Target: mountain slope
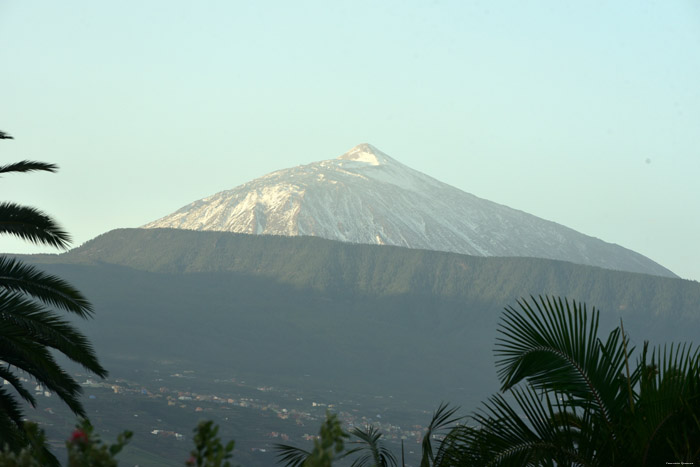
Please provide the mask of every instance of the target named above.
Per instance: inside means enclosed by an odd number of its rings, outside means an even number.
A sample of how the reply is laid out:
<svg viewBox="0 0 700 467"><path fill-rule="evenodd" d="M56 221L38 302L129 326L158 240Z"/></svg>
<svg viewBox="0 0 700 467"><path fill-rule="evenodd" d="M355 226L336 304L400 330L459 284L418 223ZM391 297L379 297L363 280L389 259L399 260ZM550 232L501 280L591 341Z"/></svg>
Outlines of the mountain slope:
<svg viewBox="0 0 700 467"><path fill-rule="evenodd" d="M383 244L484 256L519 256L555 259L613 269L675 277L672 272L638 253L582 234L563 226L505 206L482 199L441 182L401 164L369 144L361 144L338 158L277 171L237 187L194 202L165 217L145 225L144 228L167 228L224 231L254 234L296 236L314 236L354 243Z"/></svg>
<svg viewBox="0 0 700 467"><path fill-rule="evenodd" d="M654 342L692 340L697 334L699 323L700 283L685 280L632 273L537 258L488 258L433 251L346 243L310 237L259 236L221 232L198 232L169 229L120 229L103 235L65 254L25 257L40 268L70 280L94 302L99 318L80 325L94 342L101 356L148 360L177 359L213 373L230 368L258 374L281 386L277 378L311 374L304 386L399 395L425 401L428 409L439 399L458 400L471 408L496 387L491 355L496 323L503 307L531 294L561 295L602 309L602 328L614 326L621 317L637 344L648 338Z"/></svg>
<svg viewBox="0 0 700 467"><path fill-rule="evenodd" d="M257 277L289 286L311 289L345 299L372 296L391 298L408 294L466 302L492 303L497 311L506 303L523 296L543 294L560 295L588 302L607 309L633 314L642 311L666 320L686 319L694 321L700 319L697 308L700 298L700 284L692 281L611 270L555 260L515 257L481 257L442 252L386 246L354 244L311 237L262 236L224 232L200 232L177 229L118 229L99 236L62 255L38 255L23 257L28 261L47 264L55 263L88 265L109 264L155 273L184 274L234 273Z"/></svg>

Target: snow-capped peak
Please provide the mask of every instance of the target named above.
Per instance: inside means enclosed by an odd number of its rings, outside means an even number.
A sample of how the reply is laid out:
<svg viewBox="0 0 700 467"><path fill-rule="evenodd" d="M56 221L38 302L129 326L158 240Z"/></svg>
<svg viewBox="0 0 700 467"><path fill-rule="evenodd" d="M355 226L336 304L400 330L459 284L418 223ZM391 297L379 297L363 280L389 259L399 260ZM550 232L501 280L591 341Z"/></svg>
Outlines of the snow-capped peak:
<svg viewBox="0 0 700 467"><path fill-rule="evenodd" d="M608 268L670 276L671 272L639 254L579 233L565 227L477 197L445 184L398 162L370 144L356 146L338 158L277 171L234 188L194 202L167 216L143 226L147 228L173 228L228 231L254 234L315 236L348 242L393 245L415 248L447 251L482 256L524 256L556 259Z"/></svg>
<svg viewBox="0 0 700 467"><path fill-rule="evenodd" d="M384 153L370 144L366 143L362 143L354 147L336 159L343 160L361 162L376 166L388 163L391 159Z"/></svg>

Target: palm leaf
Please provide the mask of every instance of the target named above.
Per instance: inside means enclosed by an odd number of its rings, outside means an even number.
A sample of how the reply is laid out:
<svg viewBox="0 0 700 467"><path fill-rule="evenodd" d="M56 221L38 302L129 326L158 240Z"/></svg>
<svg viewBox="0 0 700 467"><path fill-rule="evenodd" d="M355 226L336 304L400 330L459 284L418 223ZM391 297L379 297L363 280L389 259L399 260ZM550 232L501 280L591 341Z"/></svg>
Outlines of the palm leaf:
<svg viewBox="0 0 700 467"><path fill-rule="evenodd" d="M0 174L13 172L18 173L24 173L36 171L46 171L54 173L58 170L58 165L36 161L26 160L0 166Z"/></svg>
<svg viewBox="0 0 700 467"><path fill-rule="evenodd" d="M0 317L5 327L12 324L21 333L21 337L34 339L38 344L57 350L75 362L80 364L88 370L102 377L106 377L107 372L99 363L96 355L88 339L69 322L60 318L56 313L45 309L41 306L15 293L0 292ZM10 339L10 332L6 330L3 336Z"/></svg>
<svg viewBox="0 0 700 467"><path fill-rule="evenodd" d="M16 236L24 240L37 244L43 244L63 249L67 249L70 242L70 236L49 216L36 208L23 206L10 202L4 202L0 204L0 234L4 233Z"/></svg>
<svg viewBox="0 0 700 467"><path fill-rule="evenodd" d="M364 429L355 428L349 433L359 439L351 443L361 445L360 447L347 452L345 456L358 452L365 452L360 457L354 460L351 467L382 467L397 466L397 461L393 453L386 448L380 441L381 434L374 426L369 426Z"/></svg>
<svg viewBox="0 0 700 467"><path fill-rule="evenodd" d="M60 467L61 465L59 461L53 453L49 449L46 442L45 434L37 423L23 423L24 438L26 439L26 445L30 447L34 459L46 467Z"/></svg>
<svg viewBox="0 0 700 467"><path fill-rule="evenodd" d="M459 421L463 417L453 417L459 407L449 408L449 404L442 402L434 413L422 441L422 448L421 467L429 467L435 460L431 439L442 430Z"/></svg>
<svg viewBox="0 0 700 467"><path fill-rule="evenodd" d="M10 291L20 292L31 296L49 305L55 306L77 314L82 317L87 317L91 315L93 310L92 306L84 296L67 282L55 276L40 271L15 259L0 256L0 287Z"/></svg>
<svg viewBox="0 0 700 467"><path fill-rule="evenodd" d="M0 421L0 435L5 443L7 442L5 436L12 438L18 435L11 430L22 427L23 415L22 409L15 399L4 387L0 387ZM12 427L8 427L5 421L10 420ZM5 431L6 428L9 431Z"/></svg>
<svg viewBox="0 0 700 467"><path fill-rule="evenodd" d="M586 458L579 453L580 432L569 418L575 415L565 409L565 404L560 401L558 395L553 397L543 396L530 387L522 388L516 387L511 390L514 406L502 394L491 397L481 410L471 417L476 426L461 426L456 428L444 439L449 446L441 450L441 465L526 466L569 465L587 465Z"/></svg>
<svg viewBox="0 0 700 467"><path fill-rule="evenodd" d="M518 301L519 310L508 307L499 326L496 347L498 374L502 384L502 390L507 390L524 379L541 391L557 391L572 396L572 402L584 409L593 409L601 416L611 431L612 427L611 413L616 412L620 404L628 403L627 394L620 380L625 361L625 349L619 328L615 329L604 343L597 337L599 314L594 308L590 320L585 306L559 299L541 298L538 303L533 297L533 305L525 300Z"/></svg>
<svg viewBox="0 0 700 467"><path fill-rule="evenodd" d="M40 384L58 396L76 415L86 416L79 398L82 389L75 379L58 365L50 351L44 346L35 342L29 338L8 340L0 340L0 354L5 362L20 369L30 375Z"/></svg>
<svg viewBox="0 0 700 467"><path fill-rule="evenodd" d="M651 361L647 363L648 343L645 343L639 365L644 373L640 387L637 409L638 421L634 424L633 441L641 447L640 451L644 453L642 463L650 465L658 464L663 459L692 462L698 461L700 446L697 442L692 443L686 439L689 434L697 440L700 435L700 424L697 420L700 416L700 349L687 344L672 344L654 349L651 355Z"/></svg>
<svg viewBox="0 0 700 467"><path fill-rule="evenodd" d="M24 386L21 381L9 368L4 366L0 366L0 376L5 382L9 383L18 394L21 398L28 402L33 406L37 403L34 397Z"/></svg>
<svg viewBox="0 0 700 467"><path fill-rule="evenodd" d="M58 365L50 349L55 349L103 378L108 373L100 365L88 340L67 322L63 320L37 303L26 299L14 293L5 292L0 294L0 360L30 375L40 384L53 392L78 415L84 415L84 411L79 399L82 389L75 379ZM33 404L33 399L27 398L25 393L19 392L20 395Z"/></svg>
<svg viewBox="0 0 700 467"><path fill-rule="evenodd" d="M277 444L273 447L278 453L277 455L278 463L282 463L286 467L301 467L311 454L310 452L294 446L282 444Z"/></svg>
<svg viewBox="0 0 700 467"><path fill-rule="evenodd" d="M99 363L89 341L67 321L34 300L75 313L82 317L89 317L93 308L78 291L61 279L41 272L16 260L0 257L0 377L15 389L14 394L9 394L5 387L0 387L0 442L14 450L30 445L35 459L45 465L58 465L58 460L49 452L42 431L23 424L21 408L15 399L17 395L32 405L36 404L35 398L23 385L21 379L16 376L17 371L24 373L55 394L76 414L85 416L80 400L81 388L77 381L59 366L52 352L59 352L103 378L108 374ZM67 249L71 238L52 218L40 210L10 202L1 202L0 207L0 234L8 234L33 243ZM0 166L0 174L42 171L54 172L59 168L54 164L26 160ZM0 139L13 139L7 133L0 131Z"/></svg>

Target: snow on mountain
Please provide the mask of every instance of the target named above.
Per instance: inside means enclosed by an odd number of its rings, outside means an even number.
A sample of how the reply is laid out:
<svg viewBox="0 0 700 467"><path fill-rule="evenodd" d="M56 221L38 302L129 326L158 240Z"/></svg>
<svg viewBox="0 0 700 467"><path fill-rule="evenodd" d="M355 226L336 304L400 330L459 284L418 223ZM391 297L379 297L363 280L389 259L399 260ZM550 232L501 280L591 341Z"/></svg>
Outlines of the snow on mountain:
<svg viewBox="0 0 700 467"><path fill-rule="evenodd" d="M165 217L145 225L144 228L170 228L225 231L253 234L294 236L307 235L348 242L395 245L404 247L445 251L482 256L528 256L562 260L613 269L676 277L672 272L638 253L577 232L566 227L505 206L476 197L405 166L369 144L361 144L337 158L277 171L234 188L194 202Z"/></svg>

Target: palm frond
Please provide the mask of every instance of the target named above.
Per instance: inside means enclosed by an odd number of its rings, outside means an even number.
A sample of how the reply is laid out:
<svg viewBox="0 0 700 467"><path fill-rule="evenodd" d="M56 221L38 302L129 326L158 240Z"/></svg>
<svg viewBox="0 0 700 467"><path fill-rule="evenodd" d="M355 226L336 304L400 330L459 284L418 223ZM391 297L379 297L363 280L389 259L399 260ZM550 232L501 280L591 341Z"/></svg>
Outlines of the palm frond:
<svg viewBox="0 0 700 467"><path fill-rule="evenodd" d="M82 392L82 388L74 378L60 367L51 353L46 347L33 341L29 338L8 340L0 340L0 354L5 362L23 371L29 375L38 383L57 395L76 415L86 416L80 400L80 396Z"/></svg>
<svg viewBox="0 0 700 467"><path fill-rule="evenodd" d="M32 243L47 245L62 249L67 249L71 240L69 234L62 229L52 218L43 212L33 207L22 206L11 202L0 203L0 234L7 234L15 236Z"/></svg>
<svg viewBox="0 0 700 467"><path fill-rule="evenodd" d="M4 445L10 446L12 448L18 450L27 445L24 429L24 423L21 419L15 419L15 417L5 412L5 400L12 398L0 388L0 438Z"/></svg>
<svg viewBox="0 0 700 467"><path fill-rule="evenodd" d="M374 427L370 425L364 429L356 427L349 433L360 441L350 442L361 446L348 452L347 455L358 452L365 452L361 456L354 460L351 467L397 467L397 460L393 453L386 448L380 441L382 434Z"/></svg>
<svg viewBox="0 0 700 467"><path fill-rule="evenodd" d="M19 292L29 295L49 305L58 307L77 314L83 318L92 315L93 309L88 300L76 289L67 282L56 276L45 273L16 259L0 256L0 289L4 288L5 290Z"/></svg>
<svg viewBox="0 0 700 467"><path fill-rule="evenodd" d="M433 414L432 417L422 441L422 448L421 467L429 467L435 460L432 444L432 438L442 430L464 418L462 417L455 417L454 415L460 407L449 408L449 404L442 402Z"/></svg>
<svg viewBox="0 0 700 467"><path fill-rule="evenodd" d="M16 374L22 372L56 395L77 415L84 416L85 412L80 401L82 389L75 379L56 362L54 352L58 352L103 378L108 372L100 365L89 340L68 322L43 305L57 307L85 318L92 314L92 306L77 290L59 278L39 271L18 261L2 256L0 262L0 377L16 391L10 395L5 387L0 387L0 443L16 450L30 445L34 458L39 459L42 465L59 465L58 460L48 451L42 430L23 423L21 407L14 397L18 396L33 406L37 400L24 386ZM69 247L70 237L52 218L40 210L10 202L1 202L0 207L0 234L8 234L30 242L65 249ZM54 172L59 168L54 164L28 160L0 165L0 174L42 171ZM7 133L0 131L0 139L13 139Z"/></svg>
<svg viewBox="0 0 700 467"><path fill-rule="evenodd" d="M633 350L621 326L612 330L604 341L598 337L599 312L594 309L589 315L585 305L560 299L542 298L518 301L518 308L508 307L499 325L496 352L498 372L505 395L494 395L470 420L470 426L458 425L443 438L432 467L460 465L511 466L661 465L668 462L692 464L700 461L700 348L685 344L673 344L650 351L646 342L636 368L629 368L629 355Z"/></svg>
<svg viewBox="0 0 700 467"><path fill-rule="evenodd" d="M100 364L89 340L69 322L61 318L55 313L45 309L37 303L29 300L16 293L8 292L0 292L0 319L5 327L15 325L15 335L19 332L22 338L30 338L39 344L57 350L73 361L80 364L86 369L102 377L107 377L107 372ZM3 335L6 339L10 337L10 332L6 331Z"/></svg>
<svg viewBox="0 0 700 467"><path fill-rule="evenodd" d="M459 427L451 432L446 439L452 446L451 451L445 448L443 456L453 461L443 465L455 465L454 460L460 460L459 465L467 465L464 460L473 465L495 466L564 465L587 465L586 458L579 451L580 430L567 418L574 415L567 411L559 398L541 395L529 386L525 388L515 387L509 392L513 396L514 406L501 395L495 395L485 403L483 409L472 416L475 427Z"/></svg>
<svg viewBox="0 0 700 467"><path fill-rule="evenodd" d="M518 300L519 310L507 307L498 329L499 334L496 345L497 367L503 390L507 390L524 379L540 391L555 391L572 395L574 403L586 408L593 407L609 426L613 426L610 413L627 400L619 395L623 389L620 379L625 361L625 351L619 328L614 329L604 344L597 336L599 319L599 313L593 309L590 319L585 306L566 300L540 297L539 302L533 298L531 304L526 300Z"/></svg>
<svg viewBox="0 0 700 467"><path fill-rule="evenodd" d="M13 396L3 387L0 387L0 420L7 418L9 419L14 427L6 427L7 423L0 421L0 437L1 435L4 442L5 440L4 436L14 437L18 435L13 433L13 428L22 428L23 414L22 407L17 402ZM7 428L8 432L3 431Z"/></svg>
<svg viewBox="0 0 700 467"><path fill-rule="evenodd" d="M3 292L0 296L0 336L0 359L7 364L29 375L47 389L54 393L76 414L85 415L80 399L82 389L75 379L61 368L55 360L52 350L56 350L100 376L105 377L107 372L99 363L89 341L70 324L42 306L15 293ZM26 397L26 393L19 394L33 404L35 400Z"/></svg>
<svg viewBox="0 0 700 467"><path fill-rule="evenodd" d="M34 397L24 386L21 381L8 367L4 366L0 366L0 378L1 378L12 386L14 390L18 393L20 397L29 403L33 406L37 405Z"/></svg>
<svg viewBox="0 0 700 467"><path fill-rule="evenodd" d="M643 422L634 424L635 441L644 453L643 462L653 465L663 458L679 461L697 461L699 445L687 442L686 437L690 435L695 438L700 437L700 424L698 420L700 416L700 348L686 344L670 344L652 350L651 361L647 363L648 343L645 343L639 365L645 375L642 379L637 404L639 416Z"/></svg>
<svg viewBox="0 0 700 467"><path fill-rule="evenodd" d="M282 463L286 467L301 467L311 454L310 452L294 446L282 444L276 444L273 449L278 452L277 456L278 463Z"/></svg>
<svg viewBox="0 0 700 467"><path fill-rule="evenodd" d="M46 171L54 173L58 170L58 165L36 161L25 160L19 162L3 165L0 166L0 174L5 173L24 173L36 171Z"/></svg>
<svg viewBox="0 0 700 467"><path fill-rule="evenodd" d="M30 422L23 424L24 437L26 441L26 445L31 449L33 458L42 465L49 467L60 467L61 464L54 454L50 450L46 442L46 437L44 431L35 423Z"/></svg>

